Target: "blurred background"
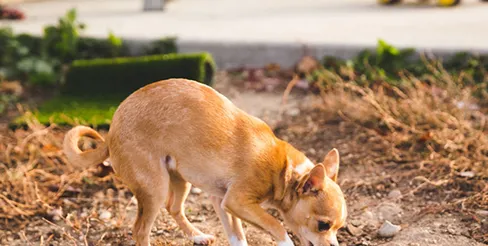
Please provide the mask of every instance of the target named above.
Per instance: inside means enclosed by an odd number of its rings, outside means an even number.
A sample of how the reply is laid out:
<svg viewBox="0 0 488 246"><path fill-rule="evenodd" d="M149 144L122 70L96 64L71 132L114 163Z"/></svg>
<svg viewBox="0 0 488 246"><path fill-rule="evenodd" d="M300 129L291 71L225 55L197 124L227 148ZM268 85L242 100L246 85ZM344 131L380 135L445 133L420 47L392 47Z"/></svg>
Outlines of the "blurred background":
<svg viewBox="0 0 488 246"><path fill-rule="evenodd" d="M249 114L259 117L269 124L278 137L290 142L316 163L332 148L337 148L342 156L338 183L345 192L349 213L347 223L338 233L340 245L376 245L399 246L432 245L475 246L488 244L488 2L480 0L199 0L0 0L0 245L134 245L131 235L137 208L132 192L115 177L109 161L78 171L66 161L62 148L63 135L74 125L89 125L106 136L113 115L121 101L134 91L150 83L169 78L188 78L211 86ZM187 200L185 213L196 227L217 237L215 245L229 245L205 191L194 186ZM168 214L163 212L156 221L150 237L154 245L194 245L182 233ZM249 245L275 245L270 236L250 225L244 224ZM79 145L84 150L97 147L96 141L84 138Z"/></svg>

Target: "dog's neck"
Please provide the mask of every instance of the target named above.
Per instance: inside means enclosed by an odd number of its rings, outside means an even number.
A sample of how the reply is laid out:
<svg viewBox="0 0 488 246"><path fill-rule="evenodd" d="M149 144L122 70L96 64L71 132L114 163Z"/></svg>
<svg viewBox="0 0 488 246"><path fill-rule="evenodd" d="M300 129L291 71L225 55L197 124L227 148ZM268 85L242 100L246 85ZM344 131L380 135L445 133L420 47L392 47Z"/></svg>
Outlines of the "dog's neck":
<svg viewBox="0 0 488 246"><path fill-rule="evenodd" d="M275 208L280 210L285 213L295 206L295 205L298 201L299 197L298 188L302 175L297 172L293 171L291 179L287 181L288 183L285 190L284 195L281 199L274 199L270 202Z"/></svg>
<svg viewBox="0 0 488 246"><path fill-rule="evenodd" d="M274 184L274 188L268 197L265 202L266 205L279 210L285 212L292 208L298 201L298 188L301 178L309 172L313 168L314 164L308 160L308 158L302 153L289 144L280 140L281 148L285 150L282 154L286 155L285 158L278 158L287 160L281 168L281 173L276 173L273 179Z"/></svg>

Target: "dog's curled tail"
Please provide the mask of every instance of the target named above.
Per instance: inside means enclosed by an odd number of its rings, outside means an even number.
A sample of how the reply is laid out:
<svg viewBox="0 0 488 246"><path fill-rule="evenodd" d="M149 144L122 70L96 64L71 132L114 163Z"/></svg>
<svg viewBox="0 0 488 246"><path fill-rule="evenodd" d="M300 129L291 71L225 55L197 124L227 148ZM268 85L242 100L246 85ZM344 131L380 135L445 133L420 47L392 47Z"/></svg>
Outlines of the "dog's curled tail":
<svg viewBox="0 0 488 246"><path fill-rule="evenodd" d="M68 131L68 132L65 136L63 144L63 150L68 159L71 164L77 167L86 167L94 165L101 163L106 160L109 156L109 150L107 145L102 136L96 131L89 127L83 126L77 126ZM83 136L87 136L103 142L98 145L96 149L91 149L86 151L82 151L78 146L78 140Z"/></svg>

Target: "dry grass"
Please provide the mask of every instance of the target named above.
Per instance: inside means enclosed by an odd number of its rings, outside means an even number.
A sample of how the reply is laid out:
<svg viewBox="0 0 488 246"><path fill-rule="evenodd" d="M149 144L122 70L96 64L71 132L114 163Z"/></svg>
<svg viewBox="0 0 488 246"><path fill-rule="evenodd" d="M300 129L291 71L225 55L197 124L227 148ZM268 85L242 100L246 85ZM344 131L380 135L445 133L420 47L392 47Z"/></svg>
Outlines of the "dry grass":
<svg viewBox="0 0 488 246"><path fill-rule="evenodd" d="M467 78L462 74L455 76L449 74L437 64L429 64L433 74L422 79L407 75L401 76L403 87L394 87L387 83L379 83L371 87L356 86L354 75L348 70L341 71L349 76L342 76L325 70L316 82L324 103L325 114L337 114L345 120L365 129L372 135L381 138L385 143L385 158L404 166L409 166L411 170L405 170L404 175L417 184L411 193L427 190L443 191L444 201L457 208L466 209L486 209L488 205L488 134L487 116L484 111L487 100L486 94L479 93L482 83L475 86L465 86ZM346 81L341 78L351 78ZM478 96L474 97L474 90Z"/></svg>
<svg viewBox="0 0 488 246"><path fill-rule="evenodd" d="M126 212L129 205L135 206L132 202L130 192L110 174L111 168L102 165L82 170L78 170L69 165L62 151L62 143L64 131L53 125L46 127L31 119L27 122L28 130L19 129L0 138L0 190L0 231L17 233L26 242L33 240L48 245L50 240L63 238L76 244L88 245L88 241L93 242L101 239L106 236L105 230L127 227ZM49 233L52 237L46 238L44 234L39 238L31 239L32 235L26 235L25 231L17 232L28 226L33 216L41 216L43 224L57 233ZM103 210L111 213L110 221L105 220L101 217ZM83 148L91 148L94 143L90 141L82 141ZM88 235L94 231L100 233L96 235Z"/></svg>

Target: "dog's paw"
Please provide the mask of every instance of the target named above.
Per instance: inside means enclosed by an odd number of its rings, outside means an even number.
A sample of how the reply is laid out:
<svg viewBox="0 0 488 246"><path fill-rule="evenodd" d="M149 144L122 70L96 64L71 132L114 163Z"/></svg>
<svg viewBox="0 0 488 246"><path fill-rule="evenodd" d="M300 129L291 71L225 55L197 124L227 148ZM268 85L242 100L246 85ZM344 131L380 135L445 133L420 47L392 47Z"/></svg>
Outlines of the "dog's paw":
<svg viewBox="0 0 488 246"><path fill-rule="evenodd" d="M192 238L194 243L194 245L209 245L215 242L216 238L214 236L206 234L202 234L202 235L195 236Z"/></svg>

